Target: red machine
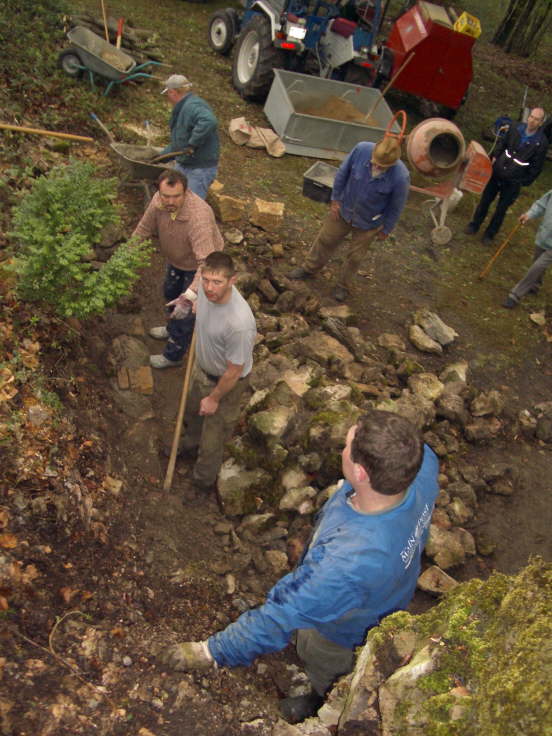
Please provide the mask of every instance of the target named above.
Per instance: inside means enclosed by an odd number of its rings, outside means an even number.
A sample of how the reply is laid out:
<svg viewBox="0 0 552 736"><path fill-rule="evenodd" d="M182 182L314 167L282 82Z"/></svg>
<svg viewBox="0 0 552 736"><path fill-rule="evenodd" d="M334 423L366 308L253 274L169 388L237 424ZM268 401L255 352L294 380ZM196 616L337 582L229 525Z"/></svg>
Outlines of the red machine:
<svg viewBox="0 0 552 736"><path fill-rule="evenodd" d="M392 78L411 55L415 57L396 78L393 84L394 88L432 101L448 109L440 111L448 116L460 106L465 99L472 76L472 47L480 32L479 20L465 13L458 16L452 8L446 8L423 0L419 0L416 4L396 20L383 49L381 66L386 77Z"/></svg>

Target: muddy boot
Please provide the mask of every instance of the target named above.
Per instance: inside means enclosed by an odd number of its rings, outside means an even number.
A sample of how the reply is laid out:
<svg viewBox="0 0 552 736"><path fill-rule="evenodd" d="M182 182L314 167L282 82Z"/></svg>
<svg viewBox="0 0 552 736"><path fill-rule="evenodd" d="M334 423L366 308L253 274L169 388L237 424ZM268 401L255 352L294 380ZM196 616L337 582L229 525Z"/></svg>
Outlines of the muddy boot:
<svg viewBox="0 0 552 736"><path fill-rule="evenodd" d="M323 703L325 699L316 692L312 692L307 695L284 698L279 703L279 709L282 716L287 722L292 724L301 722L307 718L315 715Z"/></svg>

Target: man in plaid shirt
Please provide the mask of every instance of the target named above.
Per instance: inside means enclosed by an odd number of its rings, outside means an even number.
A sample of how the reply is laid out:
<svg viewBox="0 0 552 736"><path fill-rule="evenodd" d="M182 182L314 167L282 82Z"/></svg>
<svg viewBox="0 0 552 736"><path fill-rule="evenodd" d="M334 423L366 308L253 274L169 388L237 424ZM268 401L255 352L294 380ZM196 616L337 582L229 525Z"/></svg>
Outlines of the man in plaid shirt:
<svg viewBox="0 0 552 736"><path fill-rule="evenodd" d="M209 253L223 249L224 243L211 207L187 187L186 178L175 170L166 170L159 176L158 189L132 235L142 239L157 238L161 251L168 261L164 290L169 316L166 326L153 327L148 334L157 339L168 339L163 353L150 356L150 365L155 368L165 368L180 365L190 343L195 323L195 316L192 311L193 303L197 297L200 267Z"/></svg>

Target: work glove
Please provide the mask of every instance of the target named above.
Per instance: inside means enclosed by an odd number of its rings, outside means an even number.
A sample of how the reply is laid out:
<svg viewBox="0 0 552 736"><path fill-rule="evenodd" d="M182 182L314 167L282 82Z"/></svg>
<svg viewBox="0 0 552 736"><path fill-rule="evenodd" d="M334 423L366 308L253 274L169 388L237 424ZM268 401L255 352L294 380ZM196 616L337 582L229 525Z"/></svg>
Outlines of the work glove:
<svg viewBox="0 0 552 736"><path fill-rule="evenodd" d="M175 299L166 304L167 307L173 307L173 310L171 314L171 319L183 319L191 312L193 305L192 301L186 296L186 292L184 292Z"/></svg>
<svg viewBox="0 0 552 736"><path fill-rule="evenodd" d="M175 670L180 671L190 671L195 670L206 671L216 666L216 662L211 655L207 645L207 641L199 642L184 642L172 645L163 650L159 656L160 661Z"/></svg>
<svg viewBox="0 0 552 736"><path fill-rule="evenodd" d="M187 156L190 156L194 154L195 150L195 148L191 146L189 146L184 149L183 150L183 154Z"/></svg>

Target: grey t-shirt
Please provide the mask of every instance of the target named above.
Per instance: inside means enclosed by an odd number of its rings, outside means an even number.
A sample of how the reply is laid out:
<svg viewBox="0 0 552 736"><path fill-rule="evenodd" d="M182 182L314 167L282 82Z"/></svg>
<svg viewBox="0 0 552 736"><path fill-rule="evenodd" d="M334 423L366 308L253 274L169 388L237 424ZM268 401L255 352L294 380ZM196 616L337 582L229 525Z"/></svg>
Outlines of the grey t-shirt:
<svg viewBox="0 0 552 736"><path fill-rule="evenodd" d="M210 375L220 376L226 371L228 362L243 366L242 376L248 375L252 368L252 355L256 334L256 323L250 307L234 286L229 301L224 304L213 303L208 300L200 283L198 293L196 320L197 341L196 346L197 361L202 369Z"/></svg>

